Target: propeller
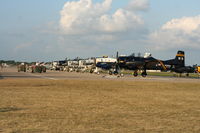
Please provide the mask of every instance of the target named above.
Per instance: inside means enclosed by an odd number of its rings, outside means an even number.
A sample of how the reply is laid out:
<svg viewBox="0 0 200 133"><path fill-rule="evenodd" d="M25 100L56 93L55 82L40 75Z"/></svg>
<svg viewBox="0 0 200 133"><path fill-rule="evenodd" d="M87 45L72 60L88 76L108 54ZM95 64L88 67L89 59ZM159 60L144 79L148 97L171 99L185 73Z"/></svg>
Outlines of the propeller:
<svg viewBox="0 0 200 133"><path fill-rule="evenodd" d="M115 64L115 69L114 74L118 74L120 72L119 61L119 55L117 50L116 56L116 60L117 60Z"/></svg>

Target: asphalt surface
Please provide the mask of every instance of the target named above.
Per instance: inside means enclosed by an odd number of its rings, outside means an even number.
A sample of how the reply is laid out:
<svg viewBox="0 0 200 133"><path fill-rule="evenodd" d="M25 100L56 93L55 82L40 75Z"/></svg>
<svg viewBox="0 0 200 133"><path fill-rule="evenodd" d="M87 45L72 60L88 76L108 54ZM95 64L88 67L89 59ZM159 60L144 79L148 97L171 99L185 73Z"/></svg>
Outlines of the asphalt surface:
<svg viewBox="0 0 200 133"><path fill-rule="evenodd" d="M84 73L68 72L50 71L45 72L47 73L40 73L22 72L17 72L17 68L13 68L15 67L11 68L5 68L0 70L0 80L7 79L40 79L59 80L71 79L78 80L122 80L141 81L158 81L177 82L200 82L200 79L196 78L197 79L189 78L185 78L171 77L153 76L147 76L146 78L140 77L142 76L134 77L130 75L126 75L123 77L116 76L112 75L104 74L97 75L97 74Z"/></svg>

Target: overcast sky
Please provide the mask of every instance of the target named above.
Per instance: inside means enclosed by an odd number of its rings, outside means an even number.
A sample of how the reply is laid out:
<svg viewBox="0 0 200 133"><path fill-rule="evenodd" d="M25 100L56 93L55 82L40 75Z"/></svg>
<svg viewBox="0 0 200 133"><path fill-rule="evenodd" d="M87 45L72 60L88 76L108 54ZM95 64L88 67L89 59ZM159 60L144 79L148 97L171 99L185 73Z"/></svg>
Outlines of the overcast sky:
<svg viewBox="0 0 200 133"><path fill-rule="evenodd" d="M0 0L0 60L35 61L46 61L61 60L67 57L70 58L81 57L85 58L106 55L115 55L117 50L121 55L141 52L139 53L149 52L156 58L166 60L164 59L174 58L178 50L184 50L186 54L186 64L200 64L200 0Z"/></svg>

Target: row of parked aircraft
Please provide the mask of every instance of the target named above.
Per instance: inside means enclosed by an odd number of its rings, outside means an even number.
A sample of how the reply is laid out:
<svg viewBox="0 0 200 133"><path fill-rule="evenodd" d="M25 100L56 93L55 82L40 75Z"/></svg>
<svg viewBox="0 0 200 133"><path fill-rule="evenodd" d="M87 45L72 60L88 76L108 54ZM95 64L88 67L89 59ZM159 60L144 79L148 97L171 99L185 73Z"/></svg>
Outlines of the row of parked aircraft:
<svg viewBox="0 0 200 133"><path fill-rule="evenodd" d="M132 55L128 56L119 56L118 51L116 57L117 58L110 58L106 57L100 58L95 58L95 62L93 59L85 60L78 60L68 61L68 68L70 68L70 66L76 66L76 64L81 64L82 61L83 66L87 64L92 65L90 64L95 64L95 67L98 68L109 71L109 74L121 74L121 70L130 70L135 72L132 74L136 77L139 73L140 70L143 77L146 77L147 75L147 70L152 70L169 71L178 73L183 74L181 73L186 73L187 76L189 76L189 73L193 73L197 70L195 67L189 66L185 66L185 55L184 51L178 51L174 59L164 60L157 59L151 56L152 55L147 53L144 57ZM60 62L65 63L65 61L61 62L63 61Z"/></svg>
<svg viewBox="0 0 200 133"><path fill-rule="evenodd" d="M184 51L178 51L174 59L164 60L165 61L157 59L151 56L151 54L147 55L146 55L143 57L137 57L133 55L127 56L118 56L118 51L116 57L117 61L115 62L111 62L107 63L103 62L99 62L96 66L101 68L109 70L114 68L113 74L119 74L121 69L132 70L134 71L134 76L138 76L138 71L142 71L141 75L144 77L148 76L147 75L147 70L157 70L166 71L170 71L178 73L186 73L188 77L189 75L189 73L194 73L196 69L193 67L189 66L185 66L185 55Z"/></svg>

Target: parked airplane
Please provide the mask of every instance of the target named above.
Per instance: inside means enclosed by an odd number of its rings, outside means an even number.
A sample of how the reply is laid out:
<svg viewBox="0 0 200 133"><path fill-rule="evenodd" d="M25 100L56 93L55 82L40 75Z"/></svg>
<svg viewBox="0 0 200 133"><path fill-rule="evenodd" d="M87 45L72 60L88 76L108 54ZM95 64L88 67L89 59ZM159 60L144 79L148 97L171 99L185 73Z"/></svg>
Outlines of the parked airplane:
<svg viewBox="0 0 200 133"><path fill-rule="evenodd" d="M135 71L134 72L134 74L133 74L135 77L138 76L138 71L140 70L142 71L141 75L146 78L147 74L146 70L151 69L149 70L161 68L160 67L155 65L159 63L162 62L152 57L150 53L146 53L144 57L132 55L128 56L118 56L118 52L117 51L116 59L111 59L113 60L109 62L107 61L101 61L96 63L96 67L106 70L109 70L109 74L118 74L120 73L120 69L131 70Z"/></svg>
<svg viewBox="0 0 200 133"><path fill-rule="evenodd" d="M134 72L134 74L133 74L135 77L138 76L138 71L140 70L142 71L141 75L146 78L147 74L146 70L157 70L166 71L170 71L178 73L187 73L187 76L191 73L195 72L195 68L194 68L190 66L185 66L185 58L184 51L178 51L176 56L175 59L172 59L164 61L152 57L150 53L146 53L144 57L132 55L128 56L118 56L118 51L117 54L117 62L112 64L105 64L105 67L106 65L108 69L114 67L111 65L115 65L115 69L114 74L115 74L119 73L120 69L133 70Z"/></svg>
<svg viewBox="0 0 200 133"><path fill-rule="evenodd" d="M136 57L135 55L125 56L119 56L118 58L118 52L117 55L117 61L116 70L118 71L120 69L134 70L134 74L133 74L135 77L138 76L138 71L140 70L142 71L141 75L146 78L147 74L146 70L152 69L156 69L156 64L160 63L162 64L160 60L153 58L150 53L146 53L144 57L138 56Z"/></svg>
<svg viewBox="0 0 200 133"><path fill-rule="evenodd" d="M185 73L186 73L187 76L189 76L189 73L193 73L195 72L195 68L190 66L185 66L185 55L184 51L178 51L176 56L175 59L168 60L164 61L163 62L165 66L169 66L167 69L173 72L180 73L180 74Z"/></svg>
<svg viewBox="0 0 200 133"><path fill-rule="evenodd" d="M102 56L104 57L97 57L95 60L95 65L97 68L101 68L101 69L109 71L109 74L113 74L111 73L115 72L115 68L117 61L117 59L115 58L111 58L107 56Z"/></svg>

